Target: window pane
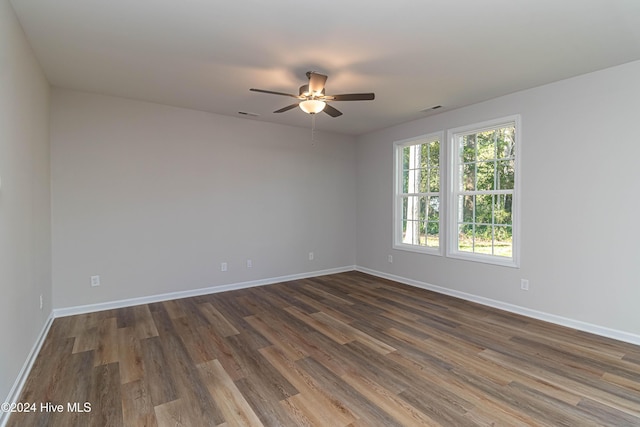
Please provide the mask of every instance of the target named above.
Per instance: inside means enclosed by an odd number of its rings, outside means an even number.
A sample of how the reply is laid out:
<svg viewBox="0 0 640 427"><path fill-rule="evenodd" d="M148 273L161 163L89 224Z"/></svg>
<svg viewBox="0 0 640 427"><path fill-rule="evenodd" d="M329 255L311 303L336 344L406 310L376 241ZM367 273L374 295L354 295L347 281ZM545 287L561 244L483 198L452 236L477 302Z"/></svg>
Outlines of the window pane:
<svg viewBox="0 0 640 427"><path fill-rule="evenodd" d="M470 224L458 224L458 250L466 252L473 252L473 226Z"/></svg>
<svg viewBox="0 0 640 427"><path fill-rule="evenodd" d="M429 162L429 148L428 144L421 144L420 146L419 144L420 150L420 167L424 169L428 168Z"/></svg>
<svg viewBox="0 0 640 427"><path fill-rule="evenodd" d="M419 240L419 227L420 205L420 198L416 196L410 196L405 198L405 206L403 207L404 215L404 222L403 226L404 228L403 243L413 244L417 244Z"/></svg>
<svg viewBox="0 0 640 427"><path fill-rule="evenodd" d="M483 224L492 224L492 208L493 202L492 195L477 195L475 198L475 220L476 224L482 223Z"/></svg>
<svg viewBox="0 0 640 427"><path fill-rule="evenodd" d="M403 229L404 229L402 242L408 244L414 244L412 245L418 244L419 238L419 221L403 221Z"/></svg>
<svg viewBox="0 0 640 427"><path fill-rule="evenodd" d="M429 144L429 167L434 168L438 168L439 166L440 150L440 145L439 141L434 141Z"/></svg>
<svg viewBox="0 0 640 427"><path fill-rule="evenodd" d="M509 194L502 194L495 197L494 213L495 223L497 224L512 225L512 202L513 196Z"/></svg>
<svg viewBox="0 0 640 427"><path fill-rule="evenodd" d="M408 175L408 193L415 193L419 192L420 176L421 178L420 169L421 159L420 145L414 145L405 148L408 150L405 155L408 156L407 161L408 166L407 167L410 172Z"/></svg>
<svg viewBox="0 0 640 427"><path fill-rule="evenodd" d="M424 193L428 191L428 177L429 179L428 170L426 169L422 169L417 171L417 176L419 179L419 185L418 192Z"/></svg>
<svg viewBox="0 0 640 427"><path fill-rule="evenodd" d="M410 220L417 220L419 217L419 196L409 196L404 198L403 203L404 201L403 212L403 218Z"/></svg>
<svg viewBox="0 0 640 427"><path fill-rule="evenodd" d="M427 224L427 246L434 247L439 247L439 222L429 221Z"/></svg>
<svg viewBox="0 0 640 427"><path fill-rule="evenodd" d="M404 221L407 217L408 203L408 199L407 197L403 197L402 200L402 218ZM404 231L404 228L403 229Z"/></svg>
<svg viewBox="0 0 640 427"><path fill-rule="evenodd" d="M460 166L460 190L467 191L475 191L475 169L476 163L468 163Z"/></svg>
<svg viewBox="0 0 640 427"><path fill-rule="evenodd" d="M490 162L479 162L477 165L477 180L476 189L480 191L494 190L495 178L495 165L492 161Z"/></svg>
<svg viewBox="0 0 640 427"><path fill-rule="evenodd" d="M477 253L488 254L492 254L492 226L483 224L476 224L475 228L474 241L474 252Z"/></svg>
<svg viewBox="0 0 640 427"><path fill-rule="evenodd" d="M408 188L409 182L409 172L408 170L404 170L402 173L402 193L404 193L405 194L409 192L409 186Z"/></svg>
<svg viewBox="0 0 640 427"><path fill-rule="evenodd" d="M499 189L514 189L514 185L515 167L514 160L505 160L497 162L497 171Z"/></svg>
<svg viewBox="0 0 640 427"><path fill-rule="evenodd" d="M460 196L460 200L463 214L462 215L462 221L470 223L474 221L474 212L475 196Z"/></svg>
<svg viewBox="0 0 640 427"><path fill-rule="evenodd" d="M496 226L494 233L495 234L494 241L494 255L505 257L513 257L513 248L512 227L508 226Z"/></svg>
<svg viewBox="0 0 640 427"><path fill-rule="evenodd" d="M425 221L420 221L420 225L419 238L418 242L415 243L419 245L420 246L427 246L427 236L426 238L427 222Z"/></svg>
<svg viewBox="0 0 640 427"><path fill-rule="evenodd" d="M432 192L439 192L440 186L440 178L439 169L437 168L431 168L433 169L429 169L429 191Z"/></svg>
<svg viewBox="0 0 640 427"><path fill-rule="evenodd" d="M495 140L494 142L495 132L493 131L489 131L483 132L477 134L477 157L478 161L485 160L495 159Z"/></svg>
<svg viewBox="0 0 640 427"><path fill-rule="evenodd" d="M462 137L460 143L460 147L459 147L463 163L472 162L476 160L476 154L475 150L476 140L476 134L466 135Z"/></svg>
<svg viewBox="0 0 640 427"><path fill-rule="evenodd" d="M515 154L515 127L502 128L497 143L497 158L501 159L508 158L512 158Z"/></svg>
<svg viewBox="0 0 640 427"><path fill-rule="evenodd" d="M415 170L411 169L406 171L406 193L413 193L415 188Z"/></svg>
<svg viewBox="0 0 640 427"><path fill-rule="evenodd" d="M435 221L439 220L439 197L437 196L433 196L429 198L428 217L429 221Z"/></svg>
<svg viewBox="0 0 640 427"><path fill-rule="evenodd" d="M410 151L410 147L404 147L402 150L402 158L403 170L408 170L409 168Z"/></svg>
<svg viewBox="0 0 640 427"><path fill-rule="evenodd" d="M415 245L419 245L419 234L420 226L419 221L406 221L405 232L404 231L403 243Z"/></svg>
<svg viewBox="0 0 640 427"><path fill-rule="evenodd" d="M421 221L423 221L426 219L427 215L427 198L425 197L420 197L419 202L419 218L417 218Z"/></svg>

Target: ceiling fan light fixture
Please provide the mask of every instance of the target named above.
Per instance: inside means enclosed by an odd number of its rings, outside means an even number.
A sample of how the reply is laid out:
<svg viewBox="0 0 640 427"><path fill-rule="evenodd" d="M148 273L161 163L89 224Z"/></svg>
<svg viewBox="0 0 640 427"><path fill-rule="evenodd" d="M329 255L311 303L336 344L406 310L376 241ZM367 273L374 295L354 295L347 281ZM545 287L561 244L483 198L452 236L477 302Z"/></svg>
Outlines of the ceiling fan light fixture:
<svg viewBox="0 0 640 427"><path fill-rule="evenodd" d="M305 100L299 103L301 110L308 114L315 114L321 112L325 108L326 104L324 101L313 99L308 99L310 100Z"/></svg>

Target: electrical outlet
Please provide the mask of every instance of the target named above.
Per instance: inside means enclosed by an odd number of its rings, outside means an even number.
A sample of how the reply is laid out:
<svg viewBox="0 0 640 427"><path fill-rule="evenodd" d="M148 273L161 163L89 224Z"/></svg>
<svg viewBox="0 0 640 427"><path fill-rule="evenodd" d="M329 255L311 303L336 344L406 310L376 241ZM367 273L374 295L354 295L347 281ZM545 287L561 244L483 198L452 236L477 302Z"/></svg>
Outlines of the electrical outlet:
<svg viewBox="0 0 640 427"><path fill-rule="evenodd" d="M248 268L252 268L252 261L251 259L247 259L246 263L246 267Z"/></svg>
<svg viewBox="0 0 640 427"><path fill-rule="evenodd" d="M392 255L388 255L388 261L389 263L393 263L393 257Z"/></svg>
<svg viewBox="0 0 640 427"><path fill-rule="evenodd" d="M525 279L521 279L521 290L528 291L529 289L529 280Z"/></svg>
<svg viewBox="0 0 640 427"><path fill-rule="evenodd" d="M223 272L227 271L227 267L228 267L226 262L222 262L220 268L221 271Z"/></svg>
<svg viewBox="0 0 640 427"><path fill-rule="evenodd" d="M90 281L92 287L95 287L100 286L100 276L98 275L93 275L95 276L91 276Z"/></svg>
<svg viewBox="0 0 640 427"><path fill-rule="evenodd" d="M42 311L43 307L43 296L44 295L40 294L39 301L40 308Z"/></svg>
<svg viewBox="0 0 640 427"><path fill-rule="evenodd" d="M309 261L310 261L314 260L314 252L309 252L308 257Z"/></svg>

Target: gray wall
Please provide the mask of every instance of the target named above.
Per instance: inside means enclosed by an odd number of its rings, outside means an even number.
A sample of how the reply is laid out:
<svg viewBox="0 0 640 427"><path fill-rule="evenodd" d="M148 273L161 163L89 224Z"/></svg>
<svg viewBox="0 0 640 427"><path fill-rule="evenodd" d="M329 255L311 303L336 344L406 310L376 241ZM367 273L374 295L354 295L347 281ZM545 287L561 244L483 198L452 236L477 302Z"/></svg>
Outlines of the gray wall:
<svg viewBox="0 0 640 427"><path fill-rule="evenodd" d="M638 225L640 170L640 138L636 128L640 111L640 62L633 63L536 88L398 126L360 137L357 146L357 265L380 273L393 275L562 317L638 335L640 331L640 229ZM521 165L521 268L517 269L392 250L392 223L393 141L513 114L522 114ZM520 291L520 278L530 279L530 291ZM394 254L394 263L388 263L387 254Z"/></svg>
<svg viewBox="0 0 640 427"><path fill-rule="evenodd" d="M42 330L51 311L51 278L50 199L48 127L49 123L49 86L39 66L7 0L0 0L0 254L0 319L2 343L0 353L0 403L8 395L20 371ZM43 309L38 308L41 294L44 302Z"/></svg>
<svg viewBox="0 0 640 427"><path fill-rule="evenodd" d="M53 285L54 307L60 308L113 301L351 266L355 264L355 144L354 138L318 132L313 146L310 128L296 128L117 98L55 89L52 98ZM90 287L90 275L101 275L101 287ZM220 272L220 262L228 262L228 272ZM253 260L253 268L246 268L246 259ZM316 255L313 261L307 260L310 250Z"/></svg>

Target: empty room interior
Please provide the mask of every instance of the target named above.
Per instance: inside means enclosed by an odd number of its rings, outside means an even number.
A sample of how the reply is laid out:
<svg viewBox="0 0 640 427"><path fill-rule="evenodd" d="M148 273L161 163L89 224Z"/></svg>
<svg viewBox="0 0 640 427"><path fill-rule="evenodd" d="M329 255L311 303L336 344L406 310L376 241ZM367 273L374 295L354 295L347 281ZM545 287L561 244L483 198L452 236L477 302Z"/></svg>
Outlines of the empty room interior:
<svg viewBox="0 0 640 427"><path fill-rule="evenodd" d="M632 0L338 2L177 2L0 0L0 321L3 343L0 352L0 426L535 426L640 425L640 138L636 127L640 114L640 2Z"/></svg>

